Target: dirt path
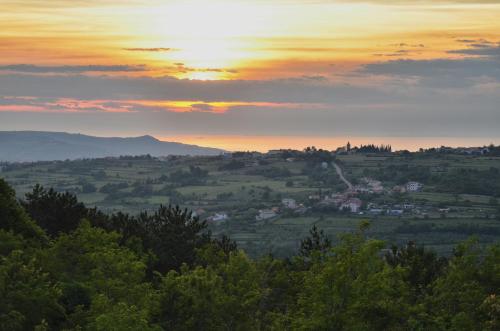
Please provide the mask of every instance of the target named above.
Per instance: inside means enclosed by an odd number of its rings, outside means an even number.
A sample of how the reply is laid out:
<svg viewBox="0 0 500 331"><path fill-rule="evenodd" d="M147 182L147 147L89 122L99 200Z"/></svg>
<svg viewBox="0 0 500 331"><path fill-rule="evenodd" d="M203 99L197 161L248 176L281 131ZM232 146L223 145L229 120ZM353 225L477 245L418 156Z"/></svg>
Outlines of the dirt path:
<svg viewBox="0 0 500 331"><path fill-rule="evenodd" d="M333 166L334 166L337 173L343 182L347 185L350 190L351 188L352 190L353 186L344 176L341 168L334 162L332 162Z"/></svg>

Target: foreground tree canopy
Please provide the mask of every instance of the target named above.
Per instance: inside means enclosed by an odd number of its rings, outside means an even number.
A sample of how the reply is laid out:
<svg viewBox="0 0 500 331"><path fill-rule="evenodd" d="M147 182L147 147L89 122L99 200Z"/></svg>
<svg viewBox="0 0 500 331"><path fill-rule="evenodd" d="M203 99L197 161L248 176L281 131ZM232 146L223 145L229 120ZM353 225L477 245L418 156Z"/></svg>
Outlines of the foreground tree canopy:
<svg viewBox="0 0 500 331"><path fill-rule="evenodd" d="M156 213L133 216L120 213L107 215L86 207L73 196L38 187L21 202L16 201L14 191L0 179L0 330L436 330L500 330L500 244L482 250L471 240L457 246L454 255L447 260L410 242L407 246L386 249L383 242L367 238L363 232L369 224L361 224L358 232L344 235L335 247L317 228L311 229L311 237L304 239L297 256L284 260L268 256L250 260L229 238L213 239L204 224L187 211L178 208L161 206Z"/></svg>

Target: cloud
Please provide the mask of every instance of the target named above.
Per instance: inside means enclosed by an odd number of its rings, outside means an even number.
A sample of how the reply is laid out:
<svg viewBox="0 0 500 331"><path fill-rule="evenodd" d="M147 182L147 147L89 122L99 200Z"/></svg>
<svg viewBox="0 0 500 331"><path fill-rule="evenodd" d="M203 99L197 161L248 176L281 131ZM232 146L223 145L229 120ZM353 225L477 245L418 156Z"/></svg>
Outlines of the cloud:
<svg viewBox="0 0 500 331"><path fill-rule="evenodd" d="M144 71L148 68L144 65L77 65L73 66L69 65L59 66L42 66L30 64L13 64L11 65L0 65L0 71L10 71L22 73L74 73L97 72L137 72Z"/></svg>
<svg viewBox="0 0 500 331"><path fill-rule="evenodd" d="M472 86L490 81L500 83L500 61L489 58L467 58L463 59L445 59L423 60L415 60L405 59L367 64L360 71L365 74L415 78L419 79L419 84L436 88L452 88Z"/></svg>
<svg viewBox="0 0 500 331"><path fill-rule="evenodd" d="M436 4L440 5L445 4L475 4L479 5L484 4L500 4L500 0L353 0L339 0L342 2L360 2L377 4L390 5L429 5ZM327 0L323 0L323 3L328 1Z"/></svg>
<svg viewBox="0 0 500 331"><path fill-rule="evenodd" d="M183 73L194 72L209 72L224 73L222 72L229 73L238 73L238 71L234 69L216 68L200 68L186 67L184 63L174 63L175 67L171 67L171 69L173 69L177 72Z"/></svg>
<svg viewBox="0 0 500 331"><path fill-rule="evenodd" d="M7 6L15 6L19 8L38 8L42 9L49 8L77 8L102 7L145 6L144 1L134 0L122 1L124 0L74 0L70 1L64 0L53 0L41 3L39 0L3 0ZM330 0L275 0L275 4L312 4L353 3L353 2L364 3L368 3L388 5L410 5L433 4L499 4L500 0L338 0L334 1ZM267 3L267 0L251 0L248 2L261 3ZM158 0L150 0L154 3L163 3Z"/></svg>
<svg viewBox="0 0 500 331"><path fill-rule="evenodd" d="M401 43L391 44L388 46L399 47L403 47L420 48L425 48L425 45L421 43L419 44L410 44L402 42Z"/></svg>
<svg viewBox="0 0 500 331"><path fill-rule="evenodd" d="M374 56L381 57L399 57L406 56L412 53L410 50L406 50L402 49L404 50L398 50L392 53L379 53L373 54Z"/></svg>
<svg viewBox="0 0 500 331"><path fill-rule="evenodd" d="M328 82L328 78L326 76L320 75L304 75L300 78L307 80L319 82Z"/></svg>
<svg viewBox="0 0 500 331"><path fill-rule="evenodd" d="M171 48L163 48L159 47L161 48L123 48L123 50L137 52L169 52L175 50Z"/></svg>
<svg viewBox="0 0 500 331"><path fill-rule="evenodd" d="M458 39L455 41L462 43L470 44L477 43L485 44L489 44L493 43L485 39L481 38L477 39Z"/></svg>
<svg viewBox="0 0 500 331"><path fill-rule="evenodd" d="M393 5L408 6L431 5L450 5L459 4L491 5L500 4L500 0L338 0L334 1L330 0L276 0L277 3L288 4L324 4L347 3L366 3L380 5ZM253 0L259 2L263 2L266 0Z"/></svg>
<svg viewBox="0 0 500 331"><path fill-rule="evenodd" d="M356 78L367 82L363 85L340 83L314 76L269 80L239 80L201 81L163 77L158 78L136 77L70 75L43 76L35 74L0 74L0 129L26 129L80 131L83 126L104 132L118 127L121 132L146 132L163 135L172 134L349 135L395 135L412 136L461 135L465 134L478 135L496 134L500 120L499 103L500 76L485 82L481 75L492 75L499 66L494 60L481 58L460 60L404 60L375 63L364 67ZM372 75L388 76L382 84L377 84Z"/></svg>
<svg viewBox="0 0 500 331"><path fill-rule="evenodd" d="M474 41L468 44L469 48L464 49L452 50L448 51L448 53L452 54L471 55L491 57L495 57L500 58L500 43L494 43L483 40L481 41Z"/></svg>
<svg viewBox="0 0 500 331"><path fill-rule="evenodd" d="M366 74L399 77L402 78L416 78L418 84L429 87L438 88L461 88L484 84L489 82L500 83L500 43L493 42L483 39L457 39L458 42L465 44L470 48L450 50L446 53L463 55L467 57L460 59L454 59L442 58L427 60L401 59L389 61L366 64L361 68L360 72ZM378 56L395 56L407 54L407 50L401 50L397 52L386 54L375 54Z"/></svg>
<svg viewBox="0 0 500 331"><path fill-rule="evenodd" d="M94 111L79 112L49 113L34 112L30 113L13 112L1 114L0 130L30 129L81 132L82 128L90 128L94 131L109 134L113 132L146 132L156 135L192 134L279 135L380 136L479 136L491 136L498 137L498 124L500 120L498 109L499 96L482 97L471 95L464 95L456 97L444 96L437 98L435 94L428 93L427 99L410 98L404 103L391 103L389 98L386 104L357 105L355 99L351 100L351 104L337 105L333 104L328 107L316 108L305 104L294 108L259 106L236 106L221 114L203 111L178 112L156 111L153 107L137 106L134 112L115 113Z"/></svg>
<svg viewBox="0 0 500 331"><path fill-rule="evenodd" d="M67 98L48 98L26 97L0 97L0 112L39 112L62 113L93 112L128 112L132 111L132 105L126 103L107 100L79 100Z"/></svg>
<svg viewBox="0 0 500 331"><path fill-rule="evenodd" d="M153 78L145 77L115 77L75 75L53 76L47 76L16 74L0 75L0 95L17 96L31 96L53 98L64 97L78 99L100 99L127 100L134 99L157 100L161 99L176 100L198 100L208 102L215 102L219 101L305 103L343 103L358 99L363 94L365 102L376 102L388 96L381 88L369 88L361 86L351 86L344 84L333 84L318 77L313 79L300 77L291 79L267 80L231 80L205 81L181 79L170 77Z"/></svg>
<svg viewBox="0 0 500 331"><path fill-rule="evenodd" d="M196 104L192 104L191 106L194 111L209 112L213 111L213 106L209 105L211 104L202 103L198 103Z"/></svg>

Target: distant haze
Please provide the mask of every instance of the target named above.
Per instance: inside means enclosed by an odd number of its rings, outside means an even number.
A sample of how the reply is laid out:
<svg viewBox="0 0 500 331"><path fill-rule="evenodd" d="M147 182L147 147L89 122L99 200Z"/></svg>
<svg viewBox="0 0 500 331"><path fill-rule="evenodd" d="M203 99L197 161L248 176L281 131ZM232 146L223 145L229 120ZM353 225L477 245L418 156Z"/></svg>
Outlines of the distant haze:
<svg viewBox="0 0 500 331"><path fill-rule="evenodd" d="M158 139L168 141L176 141L185 143L219 148L230 151L254 151L265 152L272 149L292 149L301 150L309 146L330 150L334 150L339 147L344 146L348 141L354 146L372 144L381 145L379 144L391 145L394 150L403 150L416 151L422 148L428 148L444 146L453 147L473 147L489 145L491 144L500 145L500 137L495 136L489 137L410 137L388 136L357 136L353 135L337 136L272 136L212 135L193 135L191 136L183 135L181 136L158 136Z"/></svg>

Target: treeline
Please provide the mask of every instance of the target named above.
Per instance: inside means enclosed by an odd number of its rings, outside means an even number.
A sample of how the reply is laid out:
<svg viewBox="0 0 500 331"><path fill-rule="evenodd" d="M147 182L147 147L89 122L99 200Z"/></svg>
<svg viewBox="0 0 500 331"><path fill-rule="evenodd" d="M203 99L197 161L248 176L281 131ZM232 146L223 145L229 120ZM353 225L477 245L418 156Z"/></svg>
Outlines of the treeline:
<svg viewBox="0 0 500 331"><path fill-rule="evenodd" d="M500 196L500 169L492 167L482 170L476 169L465 169L467 168L454 169L441 176L436 176L436 187L437 191L441 192L462 194L466 193L471 194L478 194L494 196Z"/></svg>
<svg viewBox="0 0 500 331"><path fill-rule="evenodd" d="M391 153L392 151L392 146L390 145L385 145L381 144L380 146L372 144L367 144L369 145L360 145L360 147L354 147L353 150L360 153Z"/></svg>
<svg viewBox="0 0 500 331"><path fill-rule="evenodd" d="M436 192L463 194L472 194L496 196L500 196L500 169L493 167L486 169L454 168L441 170L440 172L434 172L430 166L417 166L409 164L400 164L396 165L392 165L384 166L374 169L365 168L364 175L379 179L379 180L393 182L397 184L404 184L409 181L416 181L433 186Z"/></svg>
<svg viewBox="0 0 500 331"><path fill-rule="evenodd" d="M366 223L361 224L357 232L343 236L338 244L333 246L323 232L313 228L309 237L303 240L298 255L286 260L266 256L252 261L229 238L216 239L207 231L206 224L185 211L174 207L160 207L156 213L142 213L137 216L122 214L105 215L80 203L73 195L37 187L21 202L16 201L14 191L0 179L0 330L436 330L498 330L500 326L500 272L500 245L491 246L487 251L480 251L472 241L459 245L450 259L445 259L412 243L385 251L383 242L365 237Z"/></svg>
<svg viewBox="0 0 500 331"><path fill-rule="evenodd" d="M421 233L453 233L471 236L474 235L488 235L493 236L500 235L500 230L498 227L490 226L480 226L476 224L470 224L464 223L455 225L443 226L438 226L434 223L412 224L406 223L408 224L403 224L395 228L394 231L396 233L413 234L413 235Z"/></svg>

